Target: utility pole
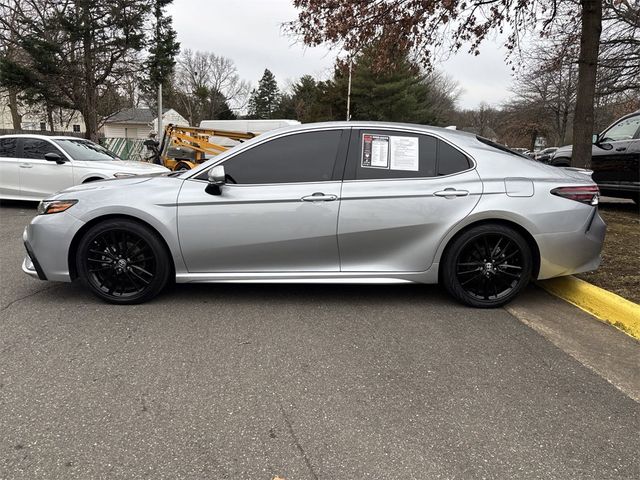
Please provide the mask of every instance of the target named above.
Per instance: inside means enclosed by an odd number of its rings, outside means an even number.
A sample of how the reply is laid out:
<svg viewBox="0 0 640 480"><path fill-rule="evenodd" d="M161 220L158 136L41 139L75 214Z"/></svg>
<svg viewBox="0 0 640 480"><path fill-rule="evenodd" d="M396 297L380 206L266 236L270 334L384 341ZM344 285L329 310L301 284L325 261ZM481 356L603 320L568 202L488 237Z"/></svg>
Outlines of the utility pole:
<svg viewBox="0 0 640 480"><path fill-rule="evenodd" d="M162 83L158 83L158 106L157 111L158 109L157 128L157 141L161 141L163 133L162 116Z"/></svg>
<svg viewBox="0 0 640 480"><path fill-rule="evenodd" d="M350 122L350 107L351 93L352 71L352 59L350 56L349 61L349 70L348 83L347 104L347 109L346 120Z"/></svg>

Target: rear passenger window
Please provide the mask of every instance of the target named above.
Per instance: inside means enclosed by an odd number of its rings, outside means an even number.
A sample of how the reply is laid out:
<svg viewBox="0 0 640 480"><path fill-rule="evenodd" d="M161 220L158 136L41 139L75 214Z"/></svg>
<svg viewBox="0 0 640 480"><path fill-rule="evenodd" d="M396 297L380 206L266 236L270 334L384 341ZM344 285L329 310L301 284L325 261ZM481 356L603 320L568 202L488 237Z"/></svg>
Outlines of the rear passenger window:
<svg viewBox="0 0 640 480"><path fill-rule="evenodd" d="M434 137L415 133L387 130L363 130L353 130L349 150L349 165L344 179L382 179L434 177L436 173L437 141Z"/></svg>
<svg viewBox="0 0 640 480"><path fill-rule="evenodd" d="M35 159L44 159L44 155L47 153L56 153L61 154L59 150L52 144L46 140L29 138L24 138L22 146L22 158Z"/></svg>
<svg viewBox="0 0 640 480"><path fill-rule="evenodd" d="M17 139L15 138L4 138L0 140L0 157L16 157L16 153Z"/></svg>
<svg viewBox="0 0 640 480"><path fill-rule="evenodd" d="M470 168L470 162L467 156L444 141L438 140L438 175L448 175L460 172Z"/></svg>

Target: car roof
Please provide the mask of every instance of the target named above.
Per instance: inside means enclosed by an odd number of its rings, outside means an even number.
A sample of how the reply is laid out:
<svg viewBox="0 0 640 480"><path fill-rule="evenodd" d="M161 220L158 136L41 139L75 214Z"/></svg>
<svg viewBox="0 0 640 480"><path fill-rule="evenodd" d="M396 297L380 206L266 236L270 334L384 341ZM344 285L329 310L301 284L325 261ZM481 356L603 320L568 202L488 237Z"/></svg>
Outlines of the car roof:
<svg viewBox="0 0 640 480"><path fill-rule="evenodd" d="M477 135L473 133L464 131L418 124L394 122L366 121L333 121L329 122L325 122L307 123L283 127L269 131L260 135L263 138L269 136L279 135L283 133L328 128L334 128L339 127L343 128L376 129L385 129L385 128L418 130L437 135L452 140L450 141L476 140Z"/></svg>
<svg viewBox="0 0 640 480"><path fill-rule="evenodd" d="M6 134L0 136L0 138L6 138L10 137L12 138L16 137L21 138L34 138L39 139L60 140L71 140L90 141L84 138L72 136L56 136L37 134Z"/></svg>

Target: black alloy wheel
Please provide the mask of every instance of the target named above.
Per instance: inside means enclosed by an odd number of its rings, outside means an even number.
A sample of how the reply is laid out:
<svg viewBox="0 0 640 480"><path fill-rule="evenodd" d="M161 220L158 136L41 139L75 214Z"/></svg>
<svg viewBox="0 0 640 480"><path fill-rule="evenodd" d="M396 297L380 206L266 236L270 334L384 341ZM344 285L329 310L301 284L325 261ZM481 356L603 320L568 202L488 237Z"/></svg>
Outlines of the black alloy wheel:
<svg viewBox="0 0 640 480"><path fill-rule="evenodd" d="M516 230L502 225L485 224L468 230L454 240L445 255L442 274L444 287L457 299L470 306L492 308L506 304L516 296L529 282L532 271L532 256L530 248L525 239Z"/></svg>
<svg viewBox="0 0 640 480"><path fill-rule="evenodd" d="M103 299L112 303L127 304L141 303L157 295L167 283L170 272L169 260L164 246L153 231L143 225L131 220L117 219L103 222L92 227L80 241L76 259L79 276L94 294Z"/></svg>

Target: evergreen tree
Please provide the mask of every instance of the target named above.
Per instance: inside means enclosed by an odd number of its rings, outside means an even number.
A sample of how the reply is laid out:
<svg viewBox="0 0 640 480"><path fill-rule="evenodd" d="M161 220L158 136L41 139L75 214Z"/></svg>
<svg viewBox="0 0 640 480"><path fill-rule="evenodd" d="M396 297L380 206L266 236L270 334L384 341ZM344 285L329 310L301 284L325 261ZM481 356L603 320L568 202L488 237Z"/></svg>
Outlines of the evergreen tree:
<svg viewBox="0 0 640 480"><path fill-rule="evenodd" d="M153 14L155 25L148 46L149 56L145 63L146 70L143 75L141 86L148 99L156 99L152 102L157 108L157 94L158 84L163 86L163 100L170 96L171 85L170 81L176 65L176 57L180 49L180 45L177 41L177 35L172 25L172 18L165 15L165 8L174 0L153 0Z"/></svg>
<svg viewBox="0 0 640 480"><path fill-rule="evenodd" d="M266 119L275 118L280 98L280 94L276 80L273 74L270 70L266 69L258 85L258 88L253 90L249 101L248 112L248 117L254 119Z"/></svg>

